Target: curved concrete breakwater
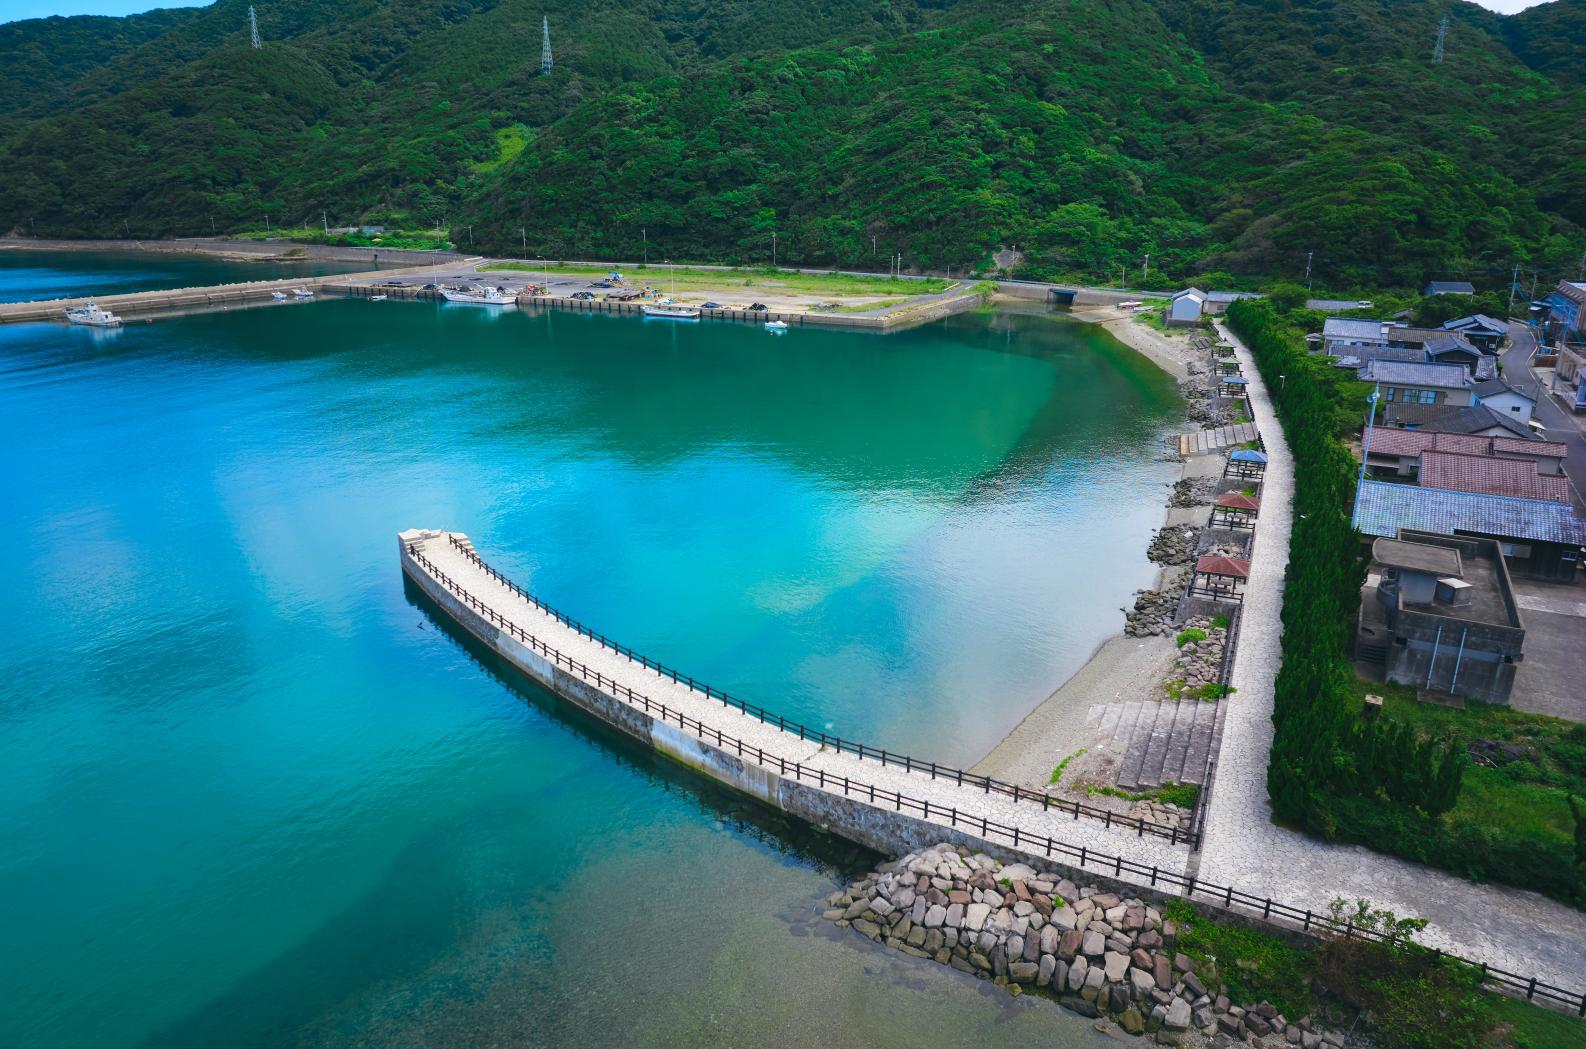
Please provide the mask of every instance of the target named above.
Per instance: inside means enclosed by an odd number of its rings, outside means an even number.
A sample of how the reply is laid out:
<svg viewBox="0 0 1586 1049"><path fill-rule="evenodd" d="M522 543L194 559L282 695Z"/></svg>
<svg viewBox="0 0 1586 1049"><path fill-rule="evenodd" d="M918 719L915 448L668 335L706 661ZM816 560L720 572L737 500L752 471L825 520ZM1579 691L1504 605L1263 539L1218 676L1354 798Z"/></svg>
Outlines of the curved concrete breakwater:
<svg viewBox="0 0 1586 1049"><path fill-rule="evenodd" d="M411 529L398 535L403 572L455 621L535 681L594 716L700 772L789 813L872 848L895 854L945 839L1045 858L1082 867L1112 868L1115 876L1152 884L1183 874L1191 846L1177 831L1058 801L1030 791L1007 793L994 781L816 734L773 715L723 702L723 694L636 656L551 611L489 568L462 533Z"/></svg>

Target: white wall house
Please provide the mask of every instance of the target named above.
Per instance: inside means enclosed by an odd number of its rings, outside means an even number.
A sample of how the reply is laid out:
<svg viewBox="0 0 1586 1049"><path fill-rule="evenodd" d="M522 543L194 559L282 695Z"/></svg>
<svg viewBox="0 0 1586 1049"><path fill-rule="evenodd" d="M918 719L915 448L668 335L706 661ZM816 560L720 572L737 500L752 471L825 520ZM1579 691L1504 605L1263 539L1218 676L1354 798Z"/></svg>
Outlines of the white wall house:
<svg viewBox="0 0 1586 1049"><path fill-rule="evenodd" d="M1536 405L1536 399L1509 386L1500 379L1494 379L1476 385L1475 392L1479 403L1500 415L1519 422L1523 425L1529 425Z"/></svg>
<svg viewBox="0 0 1586 1049"><path fill-rule="evenodd" d="M1207 300L1207 294L1199 289L1191 287L1173 295L1168 307L1166 321L1167 325L1187 326L1196 325L1201 321Z"/></svg>

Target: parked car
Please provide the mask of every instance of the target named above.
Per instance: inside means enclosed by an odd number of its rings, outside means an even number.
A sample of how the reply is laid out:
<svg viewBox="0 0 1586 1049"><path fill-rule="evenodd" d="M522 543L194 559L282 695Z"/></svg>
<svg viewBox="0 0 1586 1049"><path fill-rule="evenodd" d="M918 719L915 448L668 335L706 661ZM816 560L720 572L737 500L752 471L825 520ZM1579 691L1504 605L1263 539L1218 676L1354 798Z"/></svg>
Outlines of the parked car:
<svg viewBox="0 0 1586 1049"><path fill-rule="evenodd" d="M705 309L718 309L723 308L720 304L713 301L707 301L701 307Z"/></svg>
<svg viewBox="0 0 1586 1049"><path fill-rule="evenodd" d="M610 288L614 286L610 281L603 281L592 282L589 286L592 288L598 288L603 289Z"/></svg>
<svg viewBox="0 0 1586 1049"><path fill-rule="evenodd" d="M572 294L571 298L581 300L592 300L596 298L595 293L588 291L579 291Z"/></svg>
<svg viewBox="0 0 1586 1049"><path fill-rule="evenodd" d="M747 307L748 311L760 312L764 312L768 310L768 308L765 304L756 302Z"/></svg>
<svg viewBox="0 0 1586 1049"><path fill-rule="evenodd" d="M428 283L423 286L423 290L437 290L437 284L433 283Z"/></svg>

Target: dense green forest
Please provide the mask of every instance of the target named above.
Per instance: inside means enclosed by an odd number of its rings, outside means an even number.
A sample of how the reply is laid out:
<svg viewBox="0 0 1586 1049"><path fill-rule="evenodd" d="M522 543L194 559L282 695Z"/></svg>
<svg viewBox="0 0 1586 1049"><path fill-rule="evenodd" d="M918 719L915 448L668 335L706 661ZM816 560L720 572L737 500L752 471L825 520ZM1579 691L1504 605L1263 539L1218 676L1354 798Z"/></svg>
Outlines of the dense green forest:
<svg viewBox="0 0 1586 1049"><path fill-rule="evenodd" d="M45 237L179 236L318 220L445 228L481 249L562 256L657 256L742 262L767 261L775 232L780 262L882 266L896 252L910 269L983 268L996 248L1018 246L1025 275L1137 281L1147 252L1155 282L1244 282L1298 275L1312 251L1317 279L1334 287L1409 287L1436 277L1503 285L1513 264L1549 277L1573 272L1586 248L1586 89L1581 56L1586 0L1559 0L1507 18L1470 4L1409 0L826 0L550 1L496 0L267 0L257 3L264 48L247 47L247 0L221 0L208 7L117 18L58 18L1 24L0 232ZM551 21L556 68L539 75L541 14ZM1431 62L1432 41L1442 14L1451 13L1446 62Z"/></svg>

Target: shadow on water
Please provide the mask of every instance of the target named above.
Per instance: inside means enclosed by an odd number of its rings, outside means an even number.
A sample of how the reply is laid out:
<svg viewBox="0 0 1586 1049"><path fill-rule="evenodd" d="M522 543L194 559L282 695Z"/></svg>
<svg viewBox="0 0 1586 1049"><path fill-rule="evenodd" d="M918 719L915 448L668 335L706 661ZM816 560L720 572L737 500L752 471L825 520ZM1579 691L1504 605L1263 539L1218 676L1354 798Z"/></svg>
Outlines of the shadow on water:
<svg viewBox="0 0 1586 1049"><path fill-rule="evenodd" d="M500 841L473 829L524 825L536 800L517 795L495 798L426 831L404 846L380 881L307 938L240 980L234 988L141 1042L144 1047L272 1047L296 1042L307 1026L318 1026L360 1001L372 985L393 986L418 979L455 951L476 924L491 924L503 897L527 912L508 937L518 961L548 971L556 951L536 923L551 913L553 896L569 889L565 882L579 872L576 864L555 868L542 863L540 840ZM808 825L682 767L540 687L460 627L404 576L404 594L436 630L464 651L474 664L615 766L682 802L702 820L731 832L737 841L782 863L812 869L834 882L848 882L881 861L878 854Z"/></svg>

